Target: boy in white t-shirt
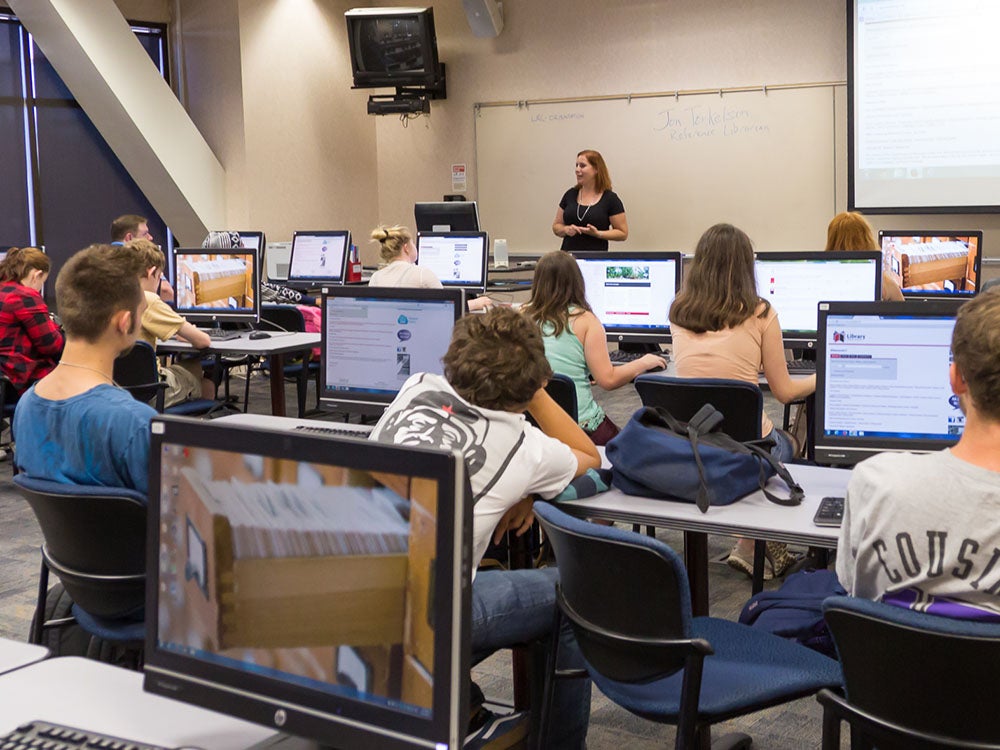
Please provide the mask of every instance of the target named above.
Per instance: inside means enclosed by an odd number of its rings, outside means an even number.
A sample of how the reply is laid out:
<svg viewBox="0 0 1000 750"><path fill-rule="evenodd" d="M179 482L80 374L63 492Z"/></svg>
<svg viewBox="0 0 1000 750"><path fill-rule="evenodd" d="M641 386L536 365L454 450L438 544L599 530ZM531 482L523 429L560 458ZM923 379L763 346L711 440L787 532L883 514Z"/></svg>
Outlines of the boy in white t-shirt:
<svg viewBox="0 0 1000 750"><path fill-rule="evenodd" d="M523 534L532 524L531 494L548 499L557 496L573 478L601 465L598 452L581 428L543 390L551 374L539 329L530 321L511 309L499 308L482 315L464 317L456 324L449 349L444 358L445 377L424 373L410 377L378 423L370 438L396 444L456 448L465 455L473 496L473 524L474 562L478 565L492 537L498 540L509 528ZM472 655L474 663L502 648L539 639L546 640L554 620L557 568L481 571L474 577L472 595ZM590 685L588 680L557 681L549 748L584 748L589 713ZM567 629L561 669L582 666L582 659ZM540 427L531 426L523 414L528 411Z"/></svg>

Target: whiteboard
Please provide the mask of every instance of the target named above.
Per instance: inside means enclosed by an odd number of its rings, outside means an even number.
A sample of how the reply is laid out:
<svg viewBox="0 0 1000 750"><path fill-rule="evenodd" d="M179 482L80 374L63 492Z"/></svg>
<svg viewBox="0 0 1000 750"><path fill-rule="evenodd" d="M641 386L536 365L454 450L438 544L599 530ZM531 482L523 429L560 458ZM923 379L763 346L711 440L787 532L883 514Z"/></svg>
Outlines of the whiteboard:
<svg viewBox="0 0 1000 750"><path fill-rule="evenodd" d="M714 223L729 222L745 230L760 250L823 250L828 221L836 214L837 123L843 121L844 86L817 86L801 88L624 99L475 107L477 193L482 226L494 238L507 238L510 252L542 252L559 247L561 240L550 232L562 193L575 184L573 169L577 152L590 147L601 152L609 166L614 189L625 205L630 237L623 243L611 243L610 250L693 250L700 234Z"/></svg>

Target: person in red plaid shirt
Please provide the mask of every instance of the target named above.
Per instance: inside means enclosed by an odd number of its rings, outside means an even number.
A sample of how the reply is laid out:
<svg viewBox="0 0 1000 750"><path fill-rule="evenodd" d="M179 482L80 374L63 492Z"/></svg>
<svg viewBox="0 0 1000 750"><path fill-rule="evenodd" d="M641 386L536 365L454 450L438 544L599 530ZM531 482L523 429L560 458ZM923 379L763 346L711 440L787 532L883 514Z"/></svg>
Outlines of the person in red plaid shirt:
<svg viewBox="0 0 1000 750"><path fill-rule="evenodd" d="M50 271L50 262L47 256L37 248L11 248L0 266L0 373L10 381L18 396L34 383L55 368L64 345L63 334L52 319L40 293Z"/></svg>

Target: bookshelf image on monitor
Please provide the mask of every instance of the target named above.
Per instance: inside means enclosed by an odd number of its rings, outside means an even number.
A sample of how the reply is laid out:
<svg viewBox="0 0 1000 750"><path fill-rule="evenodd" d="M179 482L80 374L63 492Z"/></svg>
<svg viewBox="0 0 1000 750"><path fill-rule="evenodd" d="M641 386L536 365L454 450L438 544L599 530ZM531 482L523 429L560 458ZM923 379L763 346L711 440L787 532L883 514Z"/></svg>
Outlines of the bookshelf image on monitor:
<svg viewBox="0 0 1000 750"><path fill-rule="evenodd" d="M152 583L147 587L147 655L145 689L243 718L319 743L302 745L294 738L279 738L267 747L459 748L466 728L469 649L469 572L462 562L470 554L471 528L464 509L470 506L462 456L447 451L405 448L308 434L202 423L191 425L169 419L154 421L149 559Z"/></svg>
<svg viewBox="0 0 1000 750"><path fill-rule="evenodd" d="M258 253L252 249L232 249L224 252L210 251L200 248L175 248L173 256L175 279L176 310L193 323L235 322L256 323L259 319L259 285L260 281Z"/></svg>
<svg viewBox="0 0 1000 750"><path fill-rule="evenodd" d="M904 297L928 297L933 298L954 296L971 297L978 291L983 236L981 231L881 230L879 236L887 272L902 290Z"/></svg>

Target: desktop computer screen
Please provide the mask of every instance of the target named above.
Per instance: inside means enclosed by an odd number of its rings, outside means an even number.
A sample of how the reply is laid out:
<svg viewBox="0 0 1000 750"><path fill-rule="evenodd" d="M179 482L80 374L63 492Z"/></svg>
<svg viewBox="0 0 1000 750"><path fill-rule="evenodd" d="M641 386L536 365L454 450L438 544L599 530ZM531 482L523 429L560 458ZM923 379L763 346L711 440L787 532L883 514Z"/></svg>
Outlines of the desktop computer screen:
<svg viewBox="0 0 1000 750"><path fill-rule="evenodd" d="M902 290L904 297L930 298L971 297L979 290L983 235L981 231L881 230L878 235L888 274Z"/></svg>
<svg viewBox="0 0 1000 750"><path fill-rule="evenodd" d="M881 254L876 251L866 252L832 252L802 251L798 252L761 252L756 255L755 264L758 292L777 311L785 345L791 347L813 347L816 339L817 325L817 306L820 301L878 301L881 296Z"/></svg>
<svg viewBox="0 0 1000 750"><path fill-rule="evenodd" d="M461 748L468 722L471 502L463 457L457 452L396 446L294 430L250 428L167 417L152 421L151 474L147 554L145 690L268 726L293 737L277 737L268 747L301 747L299 737L317 742L316 747L393 749Z"/></svg>
<svg viewBox="0 0 1000 750"><path fill-rule="evenodd" d="M241 230L238 232L243 247L257 251L259 257L262 257L266 243L265 234L260 231Z"/></svg>
<svg viewBox="0 0 1000 750"><path fill-rule="evenodd" d="M442 358L450 343L453 326L462 313L462 290L456 289L364 288L324 288L321 339L321 403L333 408L358 413L381 413L410 375L423 372L443 374Z"/></svg>
<svg viewBox="0 0 1000 750"><path fill-rule="evenodd" d="M473 201L446 201L442 202L415 202L414 215L416 228L418 233L431 232L480 232L480 227L477 203Z"/></svg>
<svg viewBox="0 0 1000 750"><path fill-rule="evenodd" d="M574 253L584 280L587 299L594 313L604 326L609 340L618 342L661 343L670 342L670 332L668 315L671 304L679 288L681 259L680 252L580 252Z"/></svg>
<svg viewBox="0 0 1000 750"><path fill-rule="evenodd" d="M857 302L821 302L819 308L819 325L815 433L817 463L851 465L875 453L885 451L934 451L953 445L959 439L966 420L950 387L951 337L961 300L926 301L861 303Z"/></svg>
<svg viewBox="0 0 1000 750"><path fill-rule="evenodd" d="M487 276L488 252L489 244L487 234L483 232L432 232L419 234L417 240L418 259L417 264L431 270L445 287L459 287L472 291L485 291Z"/></svg>
<svg viewBox="0 0 1000 750"><path fill-rule="evenodd" d="M175 300L177 312L193 323L238 322L255 323L259 320L260 288L259 254L253 249L236 248L225 251L209 250L201 248L174 248L173 256Z"/></svg>
<svg viewBox="0 0 1000 750"><path fill-rule="evenodd" d="M350 231L296 231L293 235L288 273L288 284L293 285L306 286L344 283L348 253L351 243Z"/></svg>

